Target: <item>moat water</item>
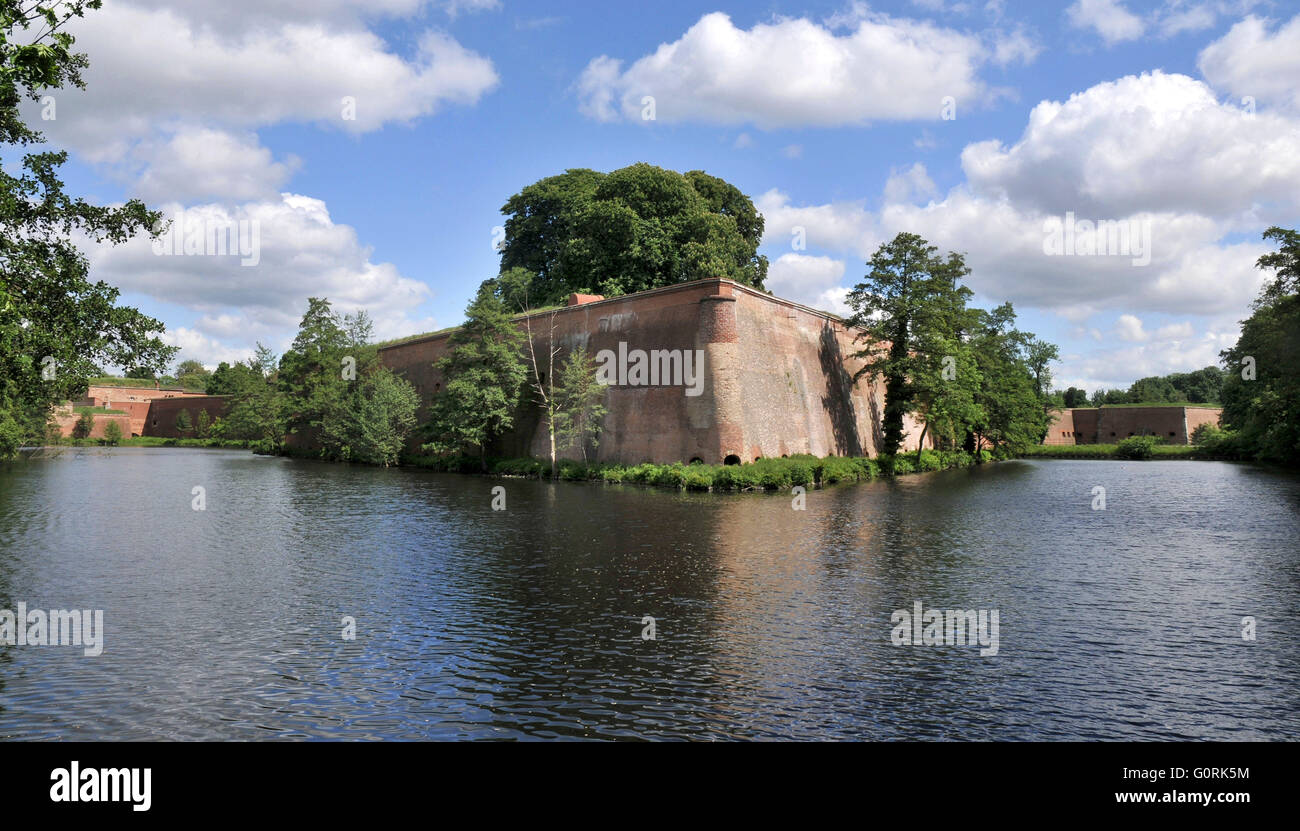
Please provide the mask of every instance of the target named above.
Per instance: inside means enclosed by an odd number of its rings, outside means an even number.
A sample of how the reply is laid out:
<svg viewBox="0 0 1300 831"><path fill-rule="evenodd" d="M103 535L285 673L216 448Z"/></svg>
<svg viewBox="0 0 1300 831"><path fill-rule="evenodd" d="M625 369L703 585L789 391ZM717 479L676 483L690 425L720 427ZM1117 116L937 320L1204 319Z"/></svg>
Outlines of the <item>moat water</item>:
<svg viewBox="0 0 1300 831"><path fill-rule="evenodd" d="M103 610L103 654L72 646L0 645L0 739L779 739L1297 739L1300 727L1300 477L1249 465L1203 462L1020 461L809 492L801 512L787 495L692 495L621 486L505 480L293 461L230 450L70 449L58 457L0 464L0 608ZM928 608L998 611L998 654L981 657L979 646L893 644L891 615L920 601ZM496 486L505 487L506 510L491 510ZM1105 487L1105 510L1094 510L1095 486ZM345 639L343 617L355 618L355 639ZM193 509L201 486L205 511Z"/></svg>

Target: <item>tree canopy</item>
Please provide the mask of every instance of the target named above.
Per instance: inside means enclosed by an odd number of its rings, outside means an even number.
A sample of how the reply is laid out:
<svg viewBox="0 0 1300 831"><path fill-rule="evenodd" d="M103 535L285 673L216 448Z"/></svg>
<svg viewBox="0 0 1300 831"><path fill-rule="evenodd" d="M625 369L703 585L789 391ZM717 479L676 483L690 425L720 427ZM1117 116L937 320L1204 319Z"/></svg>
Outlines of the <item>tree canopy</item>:
<svg viewBox="0 0 1300 831"><path fill-rule="evenodd" d="M903 416L913 414L923 423L922 442L928 432L939 445L974 447L977 439L1012 448L1040 442L1047 425L1045 391L1050 381L1049 363L1057 358L1057 348L1013 327L1016 315L1009 302L989 312L967 307L972 292L959 282L970 273L961 254L939 255L938 250L916 234L900 233L873 253L866 277L847 296L853 313L848 322L859 330L864 348L855 355L865 362L856 378L883 379L885 390L881 453L895 455L905 439Z"/></svg>
<svg viewBox="0 0 1300 831"><path fill-rule="evenodd" d="M0 458L11 455L24 440L42 435L53 404L80 395L90 377L102 374L99 365L106 363L161 372L177 350L158 339L163 324L133 308L117 305L118 289L90 279L88 262L72 239L79 234L97 242L120 243L139 233L148 233L162 217L134 198L118 208L95 205L65 193L57 172L67 153L50 151L23 154L20 164L0 167ZM0 0L0 143L6 153L44 140L21 121L19 105L24 96L37 101L44 92L68 85L83 87L81 72L89 65L86 56L73 52L73 37L61 29L69 19L101 6L99 0L23 4L13 0Z"/></svg>
<svg viewBox="0 0 1300 831"><path fill-rule="evenodd" d="M697 279L724 277L762 289L767 273L767 258L757 254L765 223L750 199L730 183L697 170L683 174L640 162L607 174L587 169L572 169L529 185L510 198L503 207L505 236L501 246L501 275L521 269L529 282L529 296L540 305L557 303L572 292L614 296Z"/></svg>

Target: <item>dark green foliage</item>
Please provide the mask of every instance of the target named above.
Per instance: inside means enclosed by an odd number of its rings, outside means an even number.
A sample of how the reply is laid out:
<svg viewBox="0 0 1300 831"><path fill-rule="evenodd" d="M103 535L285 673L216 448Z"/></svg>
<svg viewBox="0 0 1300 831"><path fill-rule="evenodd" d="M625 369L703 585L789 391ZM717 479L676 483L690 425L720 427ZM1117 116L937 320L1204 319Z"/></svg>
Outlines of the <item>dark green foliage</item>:
<svg viewBox="0 0 1300 831"><path fill-rule="evenodd" d="M73 38L62 27L71 18L100 7L99 0L29 4L0 0L0 144L10 156L0 170L0 458L11 456L23 440L39 439L54 404L79 396L91 376L102 374L101 365L131 366L150 373L163 370L176 350L157 338L163 324L130 307L116 306L119 290L89 278L89 263L75 240L81 237L117 245L140 233L150 233L161 216L134 199L118 207L93 204L66 194L58 174L67 153L46 151L18 155L19 148L42 143L43 137L22 122L18 109L23 96L34 100L65 85L82 87L81 72L89 65L85 56L73 52Z"/></svg>
<svg viewBox="0 0 1300 831"><path fill-rule="evenodd" d="M969 272L961 255L950 253L945 257L918 235L902 233L875 251L865 280L851 291L847 300L855 312L849 322L860 330L859 341L866 345L856 356L865 362L857 378L883 379L885 390L882 454L889 458L902 448L904 417L912 413L924 424L918 441L923 447L927 434L939 448L976 447L981 439L999 446L1019 447L1040 442L1047 427L1051 362L1058 358L1058 348L1014 328L1015 314L1009 303L988 312L966 307L972 292L959 283Z"/></svg>
<svg viewBox="0 0 1300 831"><path fill-rule="evenodd" d="M109 446L116 446L123 440L123 432L119 424L116 420L110 420L105 425L104 433L102 443Z"/></svg>
<svg viewBox="0 0 1300 831"><path fill-rule="evenodd" d="M756 254L765 224L749 198L729 183L698 170L683 174L642 163L605 174L586 169L573 169L527 186L503 205L505 238L501 248L501 273L525 274L531 299L540 305L560 303L571 292L619 295L695 279L725 277L762 289L767 269L767 258ZM501 284L507 301L519 284L513 279Z"/></svg>
<svg viewBox="0 0 1300 831"><path fill-rule="evenodd" d="M94 424L94 418L91 412L83 412L74 425L71 434L72 438L81 439L88 438L93 430Z"/></svg>
<svg viewBox="0 0 1300 831"><path fill-rule="evenodd" d="M467 309L465 324L449 338L450 352L436 364L444 379L442 390L432 398L429 424L425 429L429 440L423 447L427 451L446 454L477 452L485 471L487 445L494 438L512 427L527 371L521 356L522 336L500 298L493 292L490 284L485 282Z"/></svg>
<svg viewBox="0 0 1300 831"><path fill-rule="evenodd" d="M1249 457L1291 464L1300 464L1300 356L1300 262L1300 233L1273 226L1263 236L1279 244L1279 251L1260 257L1258 266L1275 271L1274 279L1264 287L1251 315L1243 324L1241 335L1236 345L1221 354L1227 371L1223 391L1223 425L1236 433L1235 446Z"/></svg>
<svg viewBox="0 0 1300 831"><path fill-rule="evenodd" d="M1131 436L1120 441L1116 446L1115 455L1121 459L1141 460L1150 459L1158 442L1154 436Z"/></svg>

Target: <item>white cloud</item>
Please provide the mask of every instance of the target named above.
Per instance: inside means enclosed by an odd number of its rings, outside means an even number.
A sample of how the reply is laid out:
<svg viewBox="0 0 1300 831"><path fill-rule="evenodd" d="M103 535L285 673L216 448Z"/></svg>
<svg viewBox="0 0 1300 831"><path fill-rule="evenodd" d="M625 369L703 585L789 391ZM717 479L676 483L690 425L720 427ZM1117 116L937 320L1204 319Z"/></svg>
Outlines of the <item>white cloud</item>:
<svg viewBox="0 0 1300 831"><path fill-rule="evenodd" d="M311 122L354 133L373 131L390 122L404 122L433 113L446 104L472 104L499 82L491 61L467 49L445 33L430 30L420 35L414 60L407 61L387 49L382 39L365 29L340 30L320 22L288 23L227 36L173 10L151 11L117 3L78 22L76 47L93 56L86 78L88 90L63 90L58 94L59 118L41 125L51 139L96 162L122 159L130 142L149 136L161 125L198 124L249 129L285 122ZM355 119L344 118L344 97L355 98Z"/></svg>
<svg viewBox="0 0 1300 831"><path fill-rule="evenodd" d="M1188 76L1155 72L1099 84L1063 102L1045 101L1034 107L1022 138L1009 149L996 140L969 144L962 153L962 167L973 189L983 195L1004 196L1019 205L1058 214L1073 211L1082 216L1117 218L1141 211L1195 212L1217 218L1246 220L1252 227L1261 220L1290 218L1300 203L1300 133L1295 122L1264 112L1250 119L1238 108L1218 102L1209 86Z"/></svg>
<svg viewBox="0 0 1300 831"><path fill-rule="evenodd" d="M1218 18L1215 8L1209 3L1190 5L1180 2L1170 2L1158 19L1160 34L1165 37L1171 37L1186 32L1199 31L1212 27Z"/></svg>
<svg viewBox="0 0 1300 831"><path fill-rule="evenodd" d="M1272 102L1300 113L1300 14L1273 31L1269 31L1269 21L1251 16L1233 26L1224 36L1205 47L1198 56L1198 67L1203 75L1215 88L1241 97L1250 96L1261 102Z"/></svg>
<svg viewBox="0 0 1300 831"><path fill-rule="evenodd" d="M580 111L596 120L640 120L641 96L652 95L656 98L657 120L668 123L691 121L728 125L751 123L763 128L863 124L870 120L938 119L945 95L967 105L985 100L990 93L978 76L978 68L993 56L978 37L921 21L898 19L865 11L824 26L806 19L780 19L742 31L721 11L705 15L679 38L624 68L622 62L604 54L591 61L577 83ZM1023 55L1024 47L1009 45L1002 50L1003 57ZM837 23L852 27L844 34L836 34Z"/></svg>
<svg viewBox="0 0 1300 831"><path fill-rule="evenodd" d="M756 206L765 219L764 243L789 245L797 229L803 229L808 247L839 252L852 252L865 257L878 246L881 240L875 218L865 211L865 200L806 206L793 206L788 195L775 188L760 195L755 201Z"/></svg>
<svg viewBox="0 0 1300 831"><path fill-rule="evenodd" d="M430 298L427 284L403 277L391 263L373 262L371 250L360 243L353 228L334 223L322 200L286 193L275 202L254 202L234 207L212 204L183 208L183 221L194 227L227 227L240 221L257 222L259 247L256 267L240 266L240 256L190 255L156 255L149 239L136 238L120 246L87 246L93 273L127 292L137 293L202 313L187 335L192 349L204 343L196 336L237 341L228 347L246 353L258 338L277 343L295 329L309 296L328 297L338 312L350 312L365 307L376 322L376 335L380 339L430 329L432 320L411 318L411 312ZM182 206L176 203L161 206L167 218L174 218ZM208 355L216 354L216 346L207 345Z"/></svg>
<svg viewBox="0 0 1300 831"><path fill-rule="evenodd" d="M226 344L191 328L183 327L171 327L160 338L169 345L180 347L176 361L197 360L209 369L214 369L222 362L233 363L250 359L254 350Z"/></svg>
<svg viewBox="0 0 1300 831"><path fill-rule="evenodd" d="M1001 67L1014 63L1030 64L1043 49L1022 26L1009 31L996 33L993 37L993 62Z"/></svg>
<svg viewBox="0 0 1300 831"><path fill-rule="evenodd" d="M754 141L750 135L742 132L736 138L733 144L734 149L745 149L754 146Z"/></svg>
<svg viewBox="0 0 1300 831"><path fill-rule="evenodd" d="M134 149L133 156L148 165L134 185L133 193L151 203L165 201L188 202L208 198L227 198L238 201L273 199L302 162L294 155L282 161L274 161L271 152L260 145L255 135L250 133L237 134L200 127L183 127L164 142L144 141Z"/></svg>
<svg viewBox="0 0 1300 831"><path fill-rule="evenodd" d="M884 199L888 203L910 202L922 197L933 197L938 195L937 187L929 176L924 165L918 162L903 172L892 170L884 189Z"/></svg>
<svg viewBox="0 0 1300 831"><path fill-rule="evenodd" d="M789 159L798 159L802 157L803 153L803 149L802 145L796 144L792 144L782 148L781 153L783 156Z"/></svg>
<svg viewBox="0 0 1300 831"><path fill-rule="evenodd" d="M790 252L780 256L770 264L765 286L777 296L813 307L846 315L851 312L843 299L848 290L841 285L846 265L844 261L824 256L812 256Z"/></svg>
<svg viewBox="0 0 1300 831"><path fill-rule="evenodd" d="M1141 18L1128 11L1120 0L1077 0L1065 11L1070 24L1077 28L1094 30L1107 45L1140 38L1145 30L1145 25Z"/></svg>
<svg viewBox="0 0 1300 831"><path fill-rule="evenodd" d="M1144 329L1142 321L1137 317L1131 314L1122 314L1117 320L1115 328L1116 336L1121 340L1131 342L1147 341L1150 337Z"/></svg>

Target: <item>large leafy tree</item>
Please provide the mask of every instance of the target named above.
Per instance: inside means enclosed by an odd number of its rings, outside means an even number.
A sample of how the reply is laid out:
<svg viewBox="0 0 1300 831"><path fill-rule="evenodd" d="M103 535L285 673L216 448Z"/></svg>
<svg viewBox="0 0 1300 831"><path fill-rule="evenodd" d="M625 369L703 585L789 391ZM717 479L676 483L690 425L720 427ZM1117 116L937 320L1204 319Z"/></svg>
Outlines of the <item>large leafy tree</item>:
<svg viewBox="0 0 1300 831"><path fill-rule="evenodd" d="M1222 390L1224 425L1239 432L1244 448L1257 457L1294 464L1300 462L1300 373L1295 369L1300 361L1300 233L1273 226L1263 236L1279 244L1279 250L1258 258L1258 267L1275 271L1274 279L1265 286L1253 306L1253 313L1243 324L1241 336L1236 344L1221 354L1227 372Z"/></svg>
<svg viewBox="0 0 1300 831"><path fill-rule="evenodd" d="M353 316L339 317L327 298L308 298L309 307L300 323L300 327L291 348L281 357L278 374L278 385L283 397L285 426L290 434L309 433L320 429L327 415L342 406L354 382L373 371L378 362L377 350L362 338L369 338L370 326L363 312Z"/></svg>
<svg viewBox="0 0 1300 831"><path fill-rule="evenodd" d="M407 436L416 428L419 397L413 386L385 367L377 366L364 377L333 411L327 414L323 420L321 433L322 443L328 454L339 459L389 466L399 461Z"/></svg>
<svg viewBox="0 0 1300 831"><path fill-rule="evenodd" d="M1042 442L1049 420L1045 398L1038 388L1042 374L1035 366L1035 344L1040 342L1031 334L1015 329L1016 316L1011 303L1005 303L988 312L979 311L977 324L970 341L980 378L980 388L976 400L982 417L974 426L972 439L987 441L995 446L1018 449Z"/></svg>
<svg viewBox="0 0 1300 831"><path fill-rule="evenodd" d="M767 270L767 259L756 252L765 225L750 199L729 183L698 170L682 174L640 162L607 174L577 168L527 186L503 205L505 237L501 247L501 273L520 268L531 277L530 295L541 305L558 302L570 292L597 293L612 296L700 278L725 277L762 289Z"/></svg>
<svg viewBox="0 0 1300 831"><path fill-rule="evenodd" d="M89 279L87 259L72 241L76 234L101 243L120 243L139 233L150 233L162 217L134 199L119 207L98 206L66 194L57 173L67 153L49 151L24 154L19 165L0 167L0 457L11 455L22 440L40 435L53 403L79 395L101 362L162 371L176 350L158 339L163 324L129 307L117 306L118 289ZM45 92L69 85L82 88L87 57L73 51L74 38L62 29L68 20L100 7L99 0L21 3L16 0L0 0L0 144L9 152L43 141L42 136L23 123L18 108L24 96L37 101Z"/></svg>
<svg viewBox="0 0 1300 831"><path fill-rule="evenodd" d="M485 469L487 447L491 440L512 426L527 372L521 353L523 336L515 324L509 310L495 292L493 281L485 281L466 310L466 321L449 339L450 352L435 364L443 376L442 388L433 398L424 449L440 453L476 451Z"/></svg>
<svg viewBox="0 0 1300 831"><path fill-rule="evenodd" d="M859 330L859 342L865 346L855 355L865 363L854 378L884 379L885 389L882 454L896 454L904 439L903 416L921 410L924 417L932 412L934 422L967 419L967 401L944 401L947 393L963 394L969 391L971 363L964 353L961 337L965 321L965 303L971 292L959 282L969 271L959 253L941 257L936 248L917 235L903 232L879 247L868 262L868 275L847 296L853 314L847 322ZM955 365L960 384L950 386L944 370Z"/></svg>
<svg viewBox="0 0 1300 831"><path fill-rule="evenodd" d="M214 423L211 433L221 438L259 441L277 444L283 440L285 431L282 416L284 410L283 397L279 387L275 356L270 349L259 343L253 357L231 365L223 362L208 380L207 394L228 396L226 413Z"/></svg>

